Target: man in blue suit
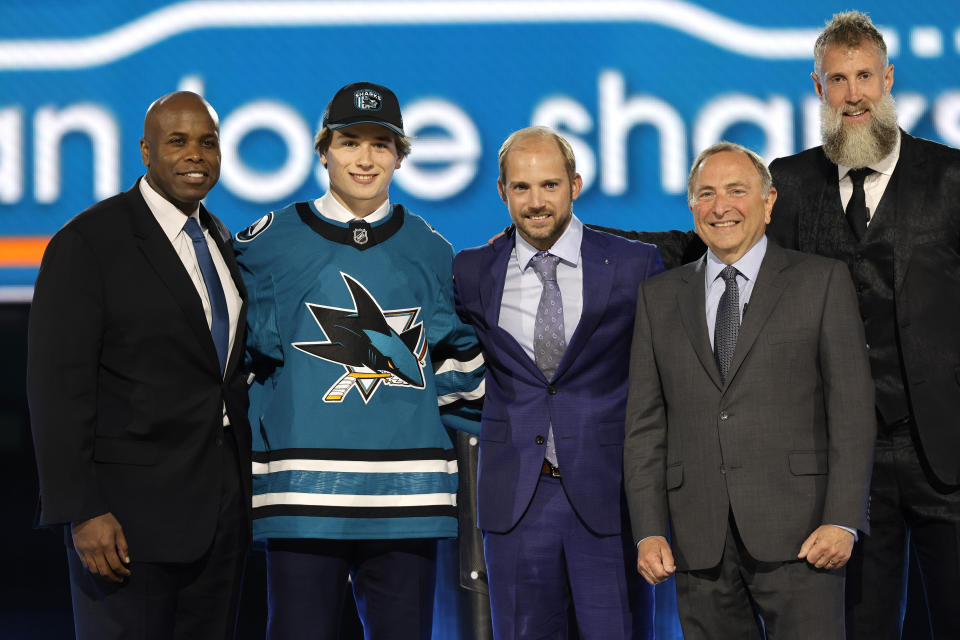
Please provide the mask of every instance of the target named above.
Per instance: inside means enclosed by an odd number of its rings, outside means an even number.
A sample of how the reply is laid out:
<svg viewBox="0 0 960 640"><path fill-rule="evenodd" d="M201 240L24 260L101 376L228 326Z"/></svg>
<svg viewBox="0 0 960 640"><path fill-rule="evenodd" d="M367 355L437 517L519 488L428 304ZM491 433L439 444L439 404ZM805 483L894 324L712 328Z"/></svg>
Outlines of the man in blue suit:
<svg viewBox="0 0 960 640"><path fill-rule="evenodd" d="M571 596L581 638L652 638L652 592L638 580L622 494L622 455L629 354L637 289L642 280L664 270L656 248L587 229L571 212L582 185L569 144L550 129L533 127L514 132L500 148L498 188L516 228L491 244L459 253L453 263L458 312L475 327L487 360L486 393L481 432L478 490L478 524L483 533L495 638L565 638Z"/></svg>

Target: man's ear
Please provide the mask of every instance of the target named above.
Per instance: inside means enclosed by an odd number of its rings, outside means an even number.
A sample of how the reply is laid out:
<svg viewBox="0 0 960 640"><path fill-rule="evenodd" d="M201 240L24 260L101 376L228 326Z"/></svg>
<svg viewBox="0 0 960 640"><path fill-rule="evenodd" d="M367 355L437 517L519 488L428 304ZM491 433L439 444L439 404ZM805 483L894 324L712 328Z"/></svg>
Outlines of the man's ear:
<svg viewBox="0 0 960 640"><path fill-rule="evenodd" d="M811 77L814 83L815 91L820 98L823 99L823 88L819 79L819 78L815 72L811 72Z"/></svg>
<svg viewBox="0 0 960 640"><path fill-rule="evenodd" d="M497 184L499 194L503 202L507 204L507 199L502 181L498 179Z"/></svg>
<svg viewBox="0 0 960 640"><path fill-rule="evenodd" d="M141 161L144 166L149 167L149 144L146 138L141 138L140 141Z"/></svg>

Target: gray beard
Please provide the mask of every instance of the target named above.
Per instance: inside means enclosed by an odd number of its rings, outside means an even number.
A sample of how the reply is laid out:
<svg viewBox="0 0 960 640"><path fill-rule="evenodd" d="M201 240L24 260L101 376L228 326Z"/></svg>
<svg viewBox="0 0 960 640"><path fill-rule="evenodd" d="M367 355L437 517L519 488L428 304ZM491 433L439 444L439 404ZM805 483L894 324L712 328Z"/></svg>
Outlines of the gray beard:
<svg viewBox="0 0 960 640"><path fill-rule="evenodd" d="M843 120L843 107L835 108L823 99L821 106L821 131L824 152L828 158L836 164L856 168L866 167L877 162L889 154L896 144L898 133L896 106L890 93L884 93L880 100L872 104L866 103L872 113L868 123L848 123Z"/></svg>

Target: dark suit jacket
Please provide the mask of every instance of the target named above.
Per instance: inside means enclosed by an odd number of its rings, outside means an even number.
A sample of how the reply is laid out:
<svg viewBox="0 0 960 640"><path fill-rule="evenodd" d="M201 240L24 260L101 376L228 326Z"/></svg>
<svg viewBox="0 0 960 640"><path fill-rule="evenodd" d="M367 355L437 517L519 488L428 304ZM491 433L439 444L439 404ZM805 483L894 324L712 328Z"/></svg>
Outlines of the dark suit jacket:
<svg viewBox="0 0 960 640"><path fill-rule="evenodd" d="M849 273L841 262L784 250L770 241L745 313L726 384L721 384L705 321L704 258L641 284L632 350L624 459L625 485L635 540L668 533L668 515L674 554L679 570L705 569L719 564L728 525L728 512L732 511L744 544L754 558L767 562L794 561L804 539L821 524L836 524L868 532L866 508L875 432L873 388L856 299Z"/></svg>
<svg viewBox="0 0 960 640"><path fill-rule="evenodd" d="M175 251L135 186L131 190L100 202L73 219L53 237L43 257L30 314L27 385L40 482L42 524L71 523L112 511L124 529L132 559L142 562L186 562L200 557L213 539L221 490L222 403L226 405L240 457L242 485L249 496L250 442L245 381L238 367L244 344L246 296L225 227L201 207L201 217L219 247L244 301L225 377L221 377L217 355L197 291Z"/></svg>
<svg viewBox="0 0 960 640"><path fill-rule="evenodd" d="M960 335L955 324L960 315L960 151L901 132L901 150L896 169L900 183L895 210L894 282L896 315L905 384L922 450L936 476L945 484L960 485L960 428L956 414L960 408ZM814 252L823 216L841 215L837 168L818 147L770 163L778 196L767 235L785 247Z"/></svg>
<svg viewBox="0 0 960 640"><path fill-rule="evenodd" d="M487 367L485 398L481 430L478 491L478 524L481 529L504 533L517 523L530 502L538 481L545 451L544 439L552 422L565 491L577 513L596 534L609 535L621 533L621 472L627 364L638 282L663 270L656 248L584 228L581 249L584 295L582 316L553 380L548 381L514 337L499 327L498 322L507 266L515 241L511 232L489 245L460 252L453 262L458 311L463 319L474 326L483 348Z"/></svg>

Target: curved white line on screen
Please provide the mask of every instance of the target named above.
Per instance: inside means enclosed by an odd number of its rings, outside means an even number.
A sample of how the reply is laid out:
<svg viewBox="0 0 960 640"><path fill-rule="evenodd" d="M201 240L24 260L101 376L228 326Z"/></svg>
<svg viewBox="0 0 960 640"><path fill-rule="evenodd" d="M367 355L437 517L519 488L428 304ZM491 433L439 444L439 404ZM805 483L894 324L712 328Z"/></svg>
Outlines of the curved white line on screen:
<svg viewBox="0 0 960 640"><path fill-rule="evenodd" d="M748 26L689 3L676 0L600 0L589 2L582 0L468 0L461 2L446 0L383 0L366 2L301 0L277 1L249 0L220 1L208 0L170 5L101 34L81 38L0 40L0 70L41 70L86 68L114 62L170 38L195 30L254 27L305 27L547 23L592 22L646 22L672 28L732 52L753 57L771 59L810 59L819 29L783 29ZM896 33L884 31L891 57L897 49Z"/></svg>

